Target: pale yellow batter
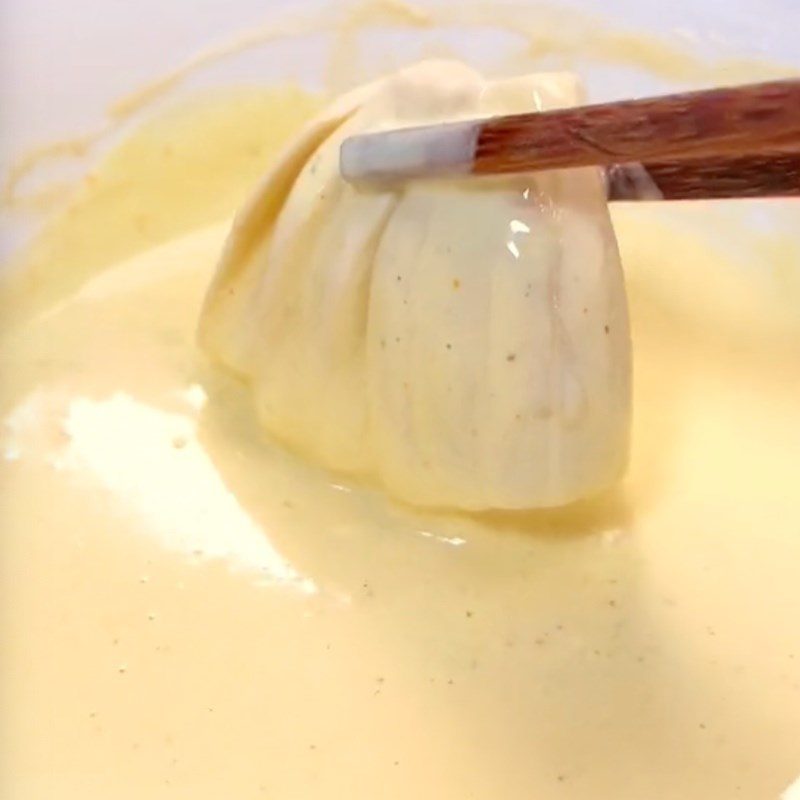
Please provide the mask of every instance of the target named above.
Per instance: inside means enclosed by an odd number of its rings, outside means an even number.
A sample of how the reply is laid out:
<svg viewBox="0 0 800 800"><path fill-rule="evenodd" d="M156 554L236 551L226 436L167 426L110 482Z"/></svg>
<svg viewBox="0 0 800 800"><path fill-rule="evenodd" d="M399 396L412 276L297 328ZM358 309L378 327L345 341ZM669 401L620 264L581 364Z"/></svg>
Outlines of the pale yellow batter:
<svg viewBox="0 0 800 800"><path fill-rule="evenodd" d="M2 647L0 770L4 796L15 800L333 798L712 800L776 798L800 773L800 505L798 498L800 351L798 245L759 233L737 238L737 220L716 209L617 208L614 212L631 305L635 366L633 452L628 478L612 495L564 511L467 516L418 512L286 453L260 432L245 388L206 365L193 344L199 307L229 225L225 220L148 249L147 236L164 241L175 203L170 192L147 194L149 226L137 221L142 150L132 146L101 167L69 213L40 241L30 268L4 289L2 313L17 312L0 345L0 480ZM216 141L220 156L244 165L247 120L284 119L286 136L315 103L309 97L265 94L254 100L219 100L232 123ZM202 125L215 114L193 110L169 123L202 139ZM184 232L215 217L199 207L186 211ZM264 149L237 176L258 174L270 153ZM164 158L180 163L183 150L176 136ZM109 218L115 220L114 236L95 236ZM98 201L97 186L126 186ZM710 246L697 228L706 227L721 244ZM72 267L59 262L59 236Z"/></svg>
<svg viewBox="0 0 800 800"><path fill-rule="evenodd" d="M578 78L570 73L535 73L490 82L458 60L424 60L338 98L296 136L239 212L202 309L198 340L212 360L248 381L260 421L274 436L334 469L376 477L392 496L419 506L468 510L554 508L601 493L617 482L627 463L631 399L629 323L622 270L600 169L589 169L455 181L418 181L400 186L356 187L345 182L338 171L341 143L358 131L446 122L534 108L549 110L577 103L582 92Z"/></svg>

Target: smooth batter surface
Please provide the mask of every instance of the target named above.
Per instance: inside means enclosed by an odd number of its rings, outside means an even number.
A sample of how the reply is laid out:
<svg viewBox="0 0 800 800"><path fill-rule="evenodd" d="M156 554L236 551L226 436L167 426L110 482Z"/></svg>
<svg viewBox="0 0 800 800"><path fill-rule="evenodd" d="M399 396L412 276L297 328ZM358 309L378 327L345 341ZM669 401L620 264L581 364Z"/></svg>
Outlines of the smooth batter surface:
<svg viewBox="0 0 800 800"><path fill-rule="evenodd" d="M800 507L797 494L800 443L796 243L764 238L761 261L728 262L663 210L639 208L614 213L631 299L635 365L635 414L632 467L621 489L601 501L560 512L469 517L420 513L308 464L268 442L255 423L244 388L207 367L193 346L197 313L228 224L204 228L102 271L75 292L73 274L59 270L58 247L38 262L39 280L19 281L9 297L27 298L27 319L6 332L0 345L0 435L2 655L0 746L3 796L16 800L114 798L437 798L678 800L776 797L800 772ZM66 248L77 262L109 263L90 226ZM115 252L137 252L146 242L121 226ZM118 180L137 183L134 155L116 163ZM108 204L82 204L70 213L85 225ZM135 213L120 190L112 202L120 221ZM149 214L163 219L153 194ZM723 225L709 209L704 224Z"/></svg>

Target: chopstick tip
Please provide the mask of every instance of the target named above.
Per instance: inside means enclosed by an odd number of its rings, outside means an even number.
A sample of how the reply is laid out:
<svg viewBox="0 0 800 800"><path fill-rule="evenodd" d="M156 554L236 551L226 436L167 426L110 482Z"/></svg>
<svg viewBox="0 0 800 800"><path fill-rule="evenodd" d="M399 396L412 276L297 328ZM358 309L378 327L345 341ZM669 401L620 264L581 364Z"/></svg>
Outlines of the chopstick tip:
<svg viewBox="0 0 800 800"><path fill-rule="evenodd" d="M470 174L472 168L480 126L473 122L458 123L399 129L358 135L345 139L340 148L339 168L341 176L350 183L368 183L392 181L415 177L423 178L444 175Z"/></svg>

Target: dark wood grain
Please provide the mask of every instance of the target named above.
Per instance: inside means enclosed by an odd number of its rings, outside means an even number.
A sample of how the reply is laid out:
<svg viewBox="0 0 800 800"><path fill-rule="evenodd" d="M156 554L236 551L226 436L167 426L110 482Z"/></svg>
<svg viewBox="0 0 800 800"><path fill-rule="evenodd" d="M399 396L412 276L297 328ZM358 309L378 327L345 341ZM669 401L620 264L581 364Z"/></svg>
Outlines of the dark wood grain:
<svg viewBox="0 0 800 800"><path fill-rule="evenodd" d="M681 158L714 158L726 156L744 156L769 149L800 149L800 79L774 82L586 106L547 112L498 117L482 122L472 171L476 174L499 174L594 165L606 166L634 162L666 163ZM660 171L665 174L670 170L663 166Z"/></svg>
<svg viewBox="0 0 800 800"><path fill-rule="evenodd" d="M609 201L722 199L769 197L800 197L800 152L792 153L776 152L737 157L724 157L655 162L646 164L612 165L606 171Z"/></svg>

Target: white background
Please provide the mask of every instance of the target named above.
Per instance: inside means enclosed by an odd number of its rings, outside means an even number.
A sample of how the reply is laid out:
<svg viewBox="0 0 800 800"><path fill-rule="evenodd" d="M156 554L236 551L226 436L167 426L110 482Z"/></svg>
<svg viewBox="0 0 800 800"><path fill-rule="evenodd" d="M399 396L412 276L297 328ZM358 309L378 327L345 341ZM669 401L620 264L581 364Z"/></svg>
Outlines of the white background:
<svg viewBox="0 0 800 800"><path fill-rule="evenodd" d="M226 40L234 34L275 16L275 11L325 4L316 0L0 0L0 110L3 134L0 140L0 170L11 155L40 142L86 129L101 118L103 109L115 98L155 77L206 45ZM759 55L770 55L800 63L800 1L792 0L564 0L565 4L589 9L638 27L700 34L701 39L724 39ZM426 0L411 0L423 6Z"/></svg>

